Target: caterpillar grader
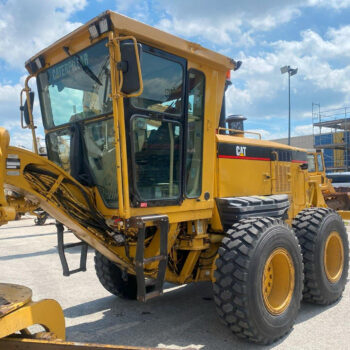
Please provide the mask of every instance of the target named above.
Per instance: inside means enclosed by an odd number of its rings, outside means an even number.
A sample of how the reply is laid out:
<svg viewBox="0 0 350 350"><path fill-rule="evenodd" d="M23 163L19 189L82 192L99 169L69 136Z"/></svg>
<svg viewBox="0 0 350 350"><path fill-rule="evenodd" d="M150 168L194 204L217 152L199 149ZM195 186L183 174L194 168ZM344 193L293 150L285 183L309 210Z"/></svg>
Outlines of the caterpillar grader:
<svg viewBox="0 0 350 350"><path fill-rule="evenodd" d="M307 154L305 150L263 140L257 135L243 130L239 120L226 119L225 91L230 83L230 72L240 68L240 62L111 11L106 11L29 59L25 65L29 73L23 91L22 126L32 131L34 152L10 146L9 132L0 128L0 189L13 191L57 220L61 238L60 254L64 261L64 248L61 224L69 228L82 242L95 250L95 269L100 282L110 292L121 298L136 299L143 302L162 295L164 282L183 284L201 281L212 281L214 300L219 317L238 337L261 344L272 343L289 332L294 324L302 300L325 305L334 303L341 297L347 281L349 248L348 238L341 216L326 205L319 181L308 173ZM43 125L46 137L47 159L38 154L36 140L36 125L33 116L34 93L28 85L31 78L36 79ZM55 319L45 315L45 307L37 308L28 303L23 306L49 331L55 332ZM0 190L0 211L2 224L14 219L16 211ZM0 324L16 320L15 312L8 308L0 314ZM17 322L3 337L27 328L28 324ZM9 300L13 289L8 288L2 299ZM52 317L59 308L50 303ZM64 338L62 327L58 327L58 337Z"/></svg>

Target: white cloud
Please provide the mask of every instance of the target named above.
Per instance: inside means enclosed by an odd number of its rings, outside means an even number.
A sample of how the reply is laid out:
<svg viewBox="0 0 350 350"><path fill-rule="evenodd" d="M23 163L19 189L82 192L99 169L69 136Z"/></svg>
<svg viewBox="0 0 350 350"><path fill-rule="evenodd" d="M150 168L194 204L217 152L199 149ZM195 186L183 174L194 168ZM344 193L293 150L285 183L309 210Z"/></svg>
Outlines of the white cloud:
<svg viewBox="0 0 350 350"><path fill-rule="evenodd" d="M181 36L188 37L198 37L211 42L219 47L227 44L244 47L255 43L254 34L265 31L269 31L284 23L287 23L299 16L304 8L309 7L324 7L334 10L344 9L350 6L350 0L310 0L306 1L298 0L291 0L287 1L273 0L260 1L254 0L246 0L238 4L230 0L220 0L220 4L209 0L179 0L175 1L171 0L159 0L154 8L157 9L161 8L165 11L167 15L159 21L158 26L162 29ZM123 12L138 12L142 8L143 17L146 21L152 18L152 9L144 2L140 0L130 2L125 2L117 1L117 8Z"/></svg>
<svg viewBox="0 0 350 350"><path fill-rule="evenodd" d="M348 38L350 34L350 26L344 26L336 29L331 28L322 36L309 29L301 33L301 39L297 41L280 40L272 43L265 43L266 51L262 51L256 56L247 56L241 52L237 57L243 61L242 67L232 75L232 81L234 85L227 93L227 104L229 113L240 113L250 118L263 119L268 108L275 108L275 110L267 112L278 119L278 113L286 116L288 106L287 101L288 78L287 74L281 76L280 67L289 64L293 67L298 67L298 74L291 78L291 86L292 104L300 105L304 99L304 107L298 107L298 110L293 109L293 120L311 120L311 102L321 102L324 109L328 104L334 107L340 107L350 101L350 65L349 61L350 53L350 44ZM336 95L337 105L331 98L331 94ZM296 129L296 133L302 133L301 129ZM309 112L304 111L309 107Z"/></svg>
<svg viewBox="0 0 350 350"><path fill-rule="evenodd" d="M295 127L293 131L293 136L311 135L313 132L313 128L312 124L308 124L306 125L300 125Z"/></svg>
<svg viewBox="0 0 350 350"><path fill-rule="evenodd" d="M0 2L0 58L13 67L23 67L25 61L34 54L77 27L80 23L70 21L69 18L75 12L83 9L86 6L87 0L52 0L48 1L36 0L27 1L15 0L5 0L5 2Z"/></svg>
<svg viewBox="0 0 350 350"><path fill-rule="evenodd" d="M348 8L350 5L350 1L348 0L308 0L308 5L311 6L316 6L329 8L338 9L336 10Z"/></svg>
<svg viewBox="0 0 350 350"><path fill-rule="evenodd" d="M15 0L0 1L0 61L2 60L7 64L2 67L3 70L0 75L0 125L9 130L11 137L11 144L24 146L31 149L32 145L32 138L30 130L20 128L20 113L19 109L20 99L20 92L24 85L25 75L21 76L15 83L8 79L3 75L8 71L19 71L20 75L24 73L24 62L33 55L59 38L78 27L81 23L70 21L70 17L76 12L82 10L87 5L87 0L52 0L48 1L36 0L27 1ZM36 93L36 99L34 105L34 111L35 123L38 127L37 131L37 135L43 137L42 126L40 115L39 103L34 80L32 80L30 85Z"/></svg>

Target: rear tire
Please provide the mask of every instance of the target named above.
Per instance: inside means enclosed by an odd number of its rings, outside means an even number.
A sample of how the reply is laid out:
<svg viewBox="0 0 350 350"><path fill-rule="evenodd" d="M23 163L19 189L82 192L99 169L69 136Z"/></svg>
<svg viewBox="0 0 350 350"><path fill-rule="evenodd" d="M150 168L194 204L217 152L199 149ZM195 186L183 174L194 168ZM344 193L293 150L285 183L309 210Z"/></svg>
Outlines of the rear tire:
<svg viewBox="0 0 350 350"><path fill-rule="evenodd" d="M302 295L303 277L303 270L301 250L297 240L290 228L280 220L272 218L251 218L242 220L234 225L227 231L227 235L223 240L219 249L214 276L216 280L213 287L217 312L225 324L229 326L233 333L239 337L256 343L269 344L277 340L290 331L296 319ZM267 266L269 268L272 262L273 279L270 285L266 279ZM282 299L275 298L276 295L282 295ZM278 270L283 265L285 269Z"/></svg>
<svg viewBox="0 0 350 350"><path fill-rule="evenodd" d="M97 251L95 251L95 258L94 256L96 274L100 282L104 288L112 294L126 299L130 299L135 300L137 297L137 287L136 276L130 274L124 273L119 267Z"/></svg>
<svg viewBox="0 0 350 350"><path fill-rule="evenodd" d="M341 218L333 209L327 208L310 208L302 211L297 215L293 222L293 227L302 248L305 277L303 295L304 300L313 303L327 305L335 302L341 297L347 281L349 262L349 245L347 233L343 222Z"/></svg>

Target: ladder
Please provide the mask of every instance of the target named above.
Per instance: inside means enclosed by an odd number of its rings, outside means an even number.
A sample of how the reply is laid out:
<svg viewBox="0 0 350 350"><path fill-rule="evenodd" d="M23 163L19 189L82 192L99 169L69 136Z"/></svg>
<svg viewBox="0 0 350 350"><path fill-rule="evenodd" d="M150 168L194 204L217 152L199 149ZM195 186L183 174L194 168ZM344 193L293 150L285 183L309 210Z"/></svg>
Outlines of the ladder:
<svg viewBox="0 0 350 350"><path fill-rule="evenodd" d="M163 287L167 265L168 249L167 245L168 241L169 222L167 215L151 215L147 216L132 217L130 220L133 226L138 228L138 235L135 262L135 266L137 285L137 300L144 302L155 297L163 294ZM159 255L145 258L144 255L145 244L146 226L146 222L152 222L159 227L160 232ZM145 265L159 260L157 276L155 279L150 279L145 277L144 269Z"/></svg>

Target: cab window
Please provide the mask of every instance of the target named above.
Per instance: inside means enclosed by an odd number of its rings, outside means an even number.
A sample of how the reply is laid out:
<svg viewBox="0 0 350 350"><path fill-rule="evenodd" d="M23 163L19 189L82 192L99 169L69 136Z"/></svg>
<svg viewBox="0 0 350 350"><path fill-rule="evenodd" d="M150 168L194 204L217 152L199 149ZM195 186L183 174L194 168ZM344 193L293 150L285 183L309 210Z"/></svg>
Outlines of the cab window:
<svg viewBox="0 0 350 350"><path fill-rule="evenodd" d="M318 171L323 172L324 170L322 158L321 154L317 154L318 170Z"/></svg>
<svg viewBox="0 0 350 350"><path fill-rule="evenodd" d="M316 172L315 161L314 155L312 154L307 154L308 168L308 172Z"/></svg>
<svg viewBox="0 0 350 350"><path fill-rule="evenodd" d="M144 87L143 92L139 97L134 97L130 99L133 107L146 110L153 111L175 115L179 115L182 113L183 95L183 68L181 64L166 58L159 56L145 50L146 48L143 44L144 49L141 56L141 64L143 83Z"/></svg>

